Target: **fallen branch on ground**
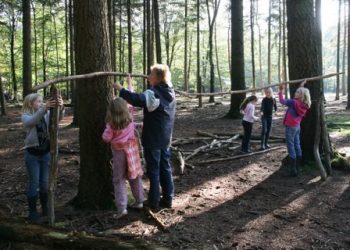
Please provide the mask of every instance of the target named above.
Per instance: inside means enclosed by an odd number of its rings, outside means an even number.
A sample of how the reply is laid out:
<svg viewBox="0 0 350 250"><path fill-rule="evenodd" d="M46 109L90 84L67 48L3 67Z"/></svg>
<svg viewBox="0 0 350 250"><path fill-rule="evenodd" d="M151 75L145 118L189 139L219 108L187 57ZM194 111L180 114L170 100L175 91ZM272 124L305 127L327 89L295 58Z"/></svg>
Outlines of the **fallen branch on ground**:
<svg viewBox="0 0 350 250"><path fill-rule="evenodd" d="M231 157L224 158L210 159L198 162L200 164L206 164L220 162L233 160L247 157L255 155L261 154L272 151L280 149L285 148L284 146L279 146L277 147L273 147L265 150L259 151L254 152L245 154L238 155Z"/></svg>
<svg viewBox="0 0 350 250"><path fill-rule="evenodd" d="M166 225L162 222L160 218L158 218L157 214L152 211L151 209L147 207L148 208L145 208L146 213L151 217L162 230L165 230L166 229Z"/></svg>

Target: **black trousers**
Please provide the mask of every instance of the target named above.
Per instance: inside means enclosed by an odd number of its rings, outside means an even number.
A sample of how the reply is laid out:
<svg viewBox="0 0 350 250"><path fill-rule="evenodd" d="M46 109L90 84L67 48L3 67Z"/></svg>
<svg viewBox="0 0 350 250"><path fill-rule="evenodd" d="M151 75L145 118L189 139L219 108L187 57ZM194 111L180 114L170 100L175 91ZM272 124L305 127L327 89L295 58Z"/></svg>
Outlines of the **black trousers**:
<svg viewBox="0 0 350 250"><path fill-rule="evenodd" d="M243 120L242 123L244 131L244 133L242 141L242 151L248 151L249 149L249 145L251 137L253 125L253 123Z"/></svg>

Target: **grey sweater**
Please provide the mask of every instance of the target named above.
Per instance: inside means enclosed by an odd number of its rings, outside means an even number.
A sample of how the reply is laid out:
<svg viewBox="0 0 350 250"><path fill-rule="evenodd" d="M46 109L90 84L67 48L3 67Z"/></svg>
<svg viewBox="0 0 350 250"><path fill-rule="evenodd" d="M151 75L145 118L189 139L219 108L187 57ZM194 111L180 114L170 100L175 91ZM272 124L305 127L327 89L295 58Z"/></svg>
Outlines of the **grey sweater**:
<svg viewBox="0 0 350 250"><path fill-rule="evenodd" d="M26 130L26 136L24 142L25 144L24 148L39 146L39 144L37 132L36 125L40 123L40 122L43 116L47 125L47 131L49 131L49 116L50 112L45 110L45 108L41 108L34 113L23 113L22 116L22 121ZM60 110L59 121L63 118L64 114L64 110L62 107Z"/></svg>

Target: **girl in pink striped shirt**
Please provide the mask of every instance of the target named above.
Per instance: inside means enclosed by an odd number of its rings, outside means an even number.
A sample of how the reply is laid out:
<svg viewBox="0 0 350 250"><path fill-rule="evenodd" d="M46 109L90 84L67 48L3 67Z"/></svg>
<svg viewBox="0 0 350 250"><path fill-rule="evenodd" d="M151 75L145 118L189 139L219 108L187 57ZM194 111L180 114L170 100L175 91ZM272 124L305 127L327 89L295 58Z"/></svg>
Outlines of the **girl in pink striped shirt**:
<svg viewBox="0 0 350 250"><path fill-rule="evenodd" d="M242 103L240 107L241 112L244 116L243 117L242 123L244 130L244 134L242 140L242 145L241 152L244 153L250 153L250 140L254 121L257 121L258 119L259 118L254 115L255 111L255 106L257 102L257 97L254 95L247 97Z"/></svg>
<svg viewBox="0 0 350 250"><path fill-rule="evenodd" d="M133 121L128 109L127 102L123 99L118 97L111 102L106 117L106 127L102 136L104 141L111 144L111 146L113 157L113 180L115 199L115 203L118 211L117 218L121 218L127 214L127 197L126 180L128 180L131 188L132 193L136 201L130 207L139 209L143 208L144 195L142 181L143 172L139 152L138 140L135 134L136 125Z"/></svg>

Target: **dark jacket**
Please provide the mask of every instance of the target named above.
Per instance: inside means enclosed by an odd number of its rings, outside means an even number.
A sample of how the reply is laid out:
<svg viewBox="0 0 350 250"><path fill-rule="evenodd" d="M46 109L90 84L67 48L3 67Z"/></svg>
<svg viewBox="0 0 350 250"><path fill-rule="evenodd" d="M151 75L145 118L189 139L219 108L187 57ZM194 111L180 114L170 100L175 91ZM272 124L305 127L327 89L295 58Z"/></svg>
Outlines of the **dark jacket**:
<svg viewBox="0 0 350 250"><path fill-rule="evenodd" d="M175 94L174 90L165 83L160 84L155 86L149 89L154 92L154 96L159 99L159 105L154 111L150 112L148 111L146 103L146 97L144 93L139 94L131 92L123 88L120 92L120 96L133 106L143 107L144 114L143 125L142 140L142 144L145 148L154 149L164 149L169 147L171 143L175 117L176 105Z"/></svg>
<svg viewBox="0 0 350 250"><path fill-rule="evenodd" d="M277 109L277 106L275 98L271 97L272 98L264 97L261 104L261 112L262 112L264 117L272 117L273 112L273 108L276 113Z"/></svg>

